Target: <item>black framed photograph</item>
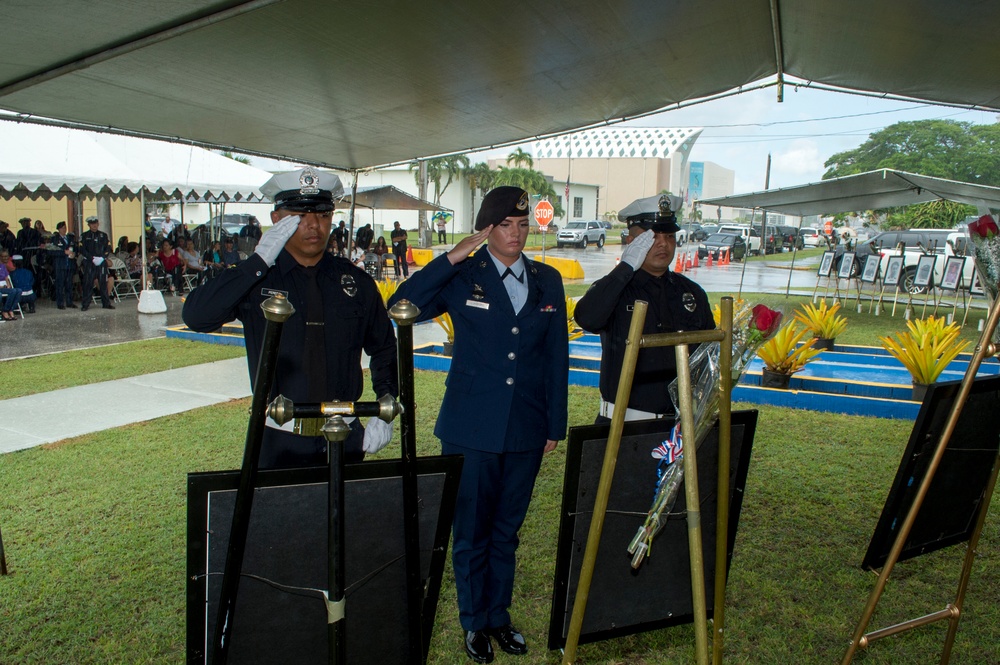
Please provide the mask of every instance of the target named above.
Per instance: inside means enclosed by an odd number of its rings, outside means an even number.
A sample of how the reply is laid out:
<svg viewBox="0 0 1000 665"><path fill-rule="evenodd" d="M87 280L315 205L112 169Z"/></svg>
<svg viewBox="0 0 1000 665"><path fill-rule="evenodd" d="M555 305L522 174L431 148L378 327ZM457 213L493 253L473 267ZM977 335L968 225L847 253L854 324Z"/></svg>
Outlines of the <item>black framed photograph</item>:
<svg viewBox="0 0 1000 665"><path fill-rule="evenodd" d="M834 251L828 251L823 254L819 267L818 274L821 277L830 277L831 271L835 255Z"/></svg>
<svg viewBox="0 0 1000 665"><path fill-rule="evenodd" d="M985 293L979 278L978 270L973 270L970 286L970 294L975 295L984 295Z"/></svg>
<svg viewBox="0 0 1000 665"><path fill-rule="evenodd" d="M1000 397L1000 376L976 378L944 452L898 560L902 561L969 540L980 510L1000 444L1000 420L995 417L996 404ZM960 381L931 384L916 419L892 485L861 565L867 570L876 570L884 565L925 477L962 385Z"/></svg>
<svg viewBox="0 0 1000 665"><path fill-rule="evenodd" d="M871 254L866 257L861 279L862 282L867 283L874 283L878 276L881 259L881 255L877 254Z"/></svg>
<svg viewBox="0 0 1000 665"><path fill-rule="evenodd" d="M914 281L914 286L926 287L930 286L933 278L933 271L937 256L933 255L924 255L919 258Z"/></svg>
<svg viewBox="0 0 1000 665"><path fill-rule="evenodd" d="M419 457L416 462L419 516L420 573L425 593L420 619L423 645L409 644L406 551L402 507L402 461L388 459L344 466L346 663L413 663L413 650L427 654L438 604L462 464L461 456ZM329 618L323 591L329 588L328 541L328 469L318 468L260 471L257 478L232 632L229 662L296 663L329 663ZM187 588L187 663L211 664L213 654L212 643L240 471L192 473L188 475ZM372 630L372 617L393 630Z"/></svg>
<svg viewBox="0 0 1000 665"><path fill-rule="evenodd" d="M957 290L961 280L965 261L965 257L955 256L949 256L946 260L941 286L942 289L951 290Z"/></svg>
<svg viewBox="0 0 1000 665"><path fill-rule="evenodd" d="M649 453L666 438L675 421L671 419L625 422L616 468L579 643L584 644L692 622L693 616L685 490L683 484L647 559L638 569L632 569L628 546L645 519L654 495L659 462ZM565 647L610 426L605 424L569 428L548 645L553 650ZM697 448L705 582L707 590L714 589L719 431L717 423ZM733 556L758 414L756 410L732 412L731 437L729 516L727 550L729 559ZM709 590L707 610L712 612L713 598Z"/></svg>
<svg viewBox="0 0 1000 665"><path fill-rule="evenodd" d="M885 286L898 286L904 265L904 256L890 256L887 261L887 265L885 275L883 282Z"/></svg>
<svg viewBox="0 0 1000 665"><path fill-rule="evenodd" d="M838 276L841 279L850 279L852 276L856 254L855 252L846 252L842 255L839 267Z"/></svg>

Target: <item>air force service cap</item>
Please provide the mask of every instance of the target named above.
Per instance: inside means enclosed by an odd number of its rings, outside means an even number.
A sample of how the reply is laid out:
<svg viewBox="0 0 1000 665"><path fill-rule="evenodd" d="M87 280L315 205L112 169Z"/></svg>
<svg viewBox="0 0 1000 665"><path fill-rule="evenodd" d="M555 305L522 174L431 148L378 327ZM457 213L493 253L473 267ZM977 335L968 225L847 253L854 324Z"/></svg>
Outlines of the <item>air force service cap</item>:
<svg viewBox="0 0 1000 665"><path fill-rule="evenodd" d="M493 224L497 224L508 217L524 217L529 215L530 210L528 194L525 190L514 186L501 186L493 189L485 195L476 219L475 230L480 231Z"/></svg>
<svg viewBox="0 0 1000 665"><path fill-rule="evenodd" d="M675 211L681 207L681 201L680 197L665 194L659 197L657 213L644 213L630 217L626 220L628 227L638 226L645 230L651 230L655 233L675 233L681 229L677 223Z"/></svg>
<svg viewBox="0 0 1000 665"><path fill-rule="evenodd" d="M343 185L337 175L307 167L300 170L275 174L260 188L261 193L273 200L276 209L285 209L295 212L328 212L334 210L336 200L342 198L344 194Z"/></svg>

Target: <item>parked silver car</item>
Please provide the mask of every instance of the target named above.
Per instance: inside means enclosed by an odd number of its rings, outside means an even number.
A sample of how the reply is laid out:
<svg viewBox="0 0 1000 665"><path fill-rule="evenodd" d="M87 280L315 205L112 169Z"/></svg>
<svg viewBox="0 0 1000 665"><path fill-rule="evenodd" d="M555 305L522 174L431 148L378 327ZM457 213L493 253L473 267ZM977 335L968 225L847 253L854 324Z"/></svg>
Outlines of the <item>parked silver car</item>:
<svg viewBox="0 0 1000 665"><path fill-rule="evenodd" d="M557 236L557 247L561 248L567 245L574 245L584 248L589 244L593 243L600 247L604 246L606 238L606 229L601 221L591 220L593 221L573 221L566 224L559 232Z"/></svg>

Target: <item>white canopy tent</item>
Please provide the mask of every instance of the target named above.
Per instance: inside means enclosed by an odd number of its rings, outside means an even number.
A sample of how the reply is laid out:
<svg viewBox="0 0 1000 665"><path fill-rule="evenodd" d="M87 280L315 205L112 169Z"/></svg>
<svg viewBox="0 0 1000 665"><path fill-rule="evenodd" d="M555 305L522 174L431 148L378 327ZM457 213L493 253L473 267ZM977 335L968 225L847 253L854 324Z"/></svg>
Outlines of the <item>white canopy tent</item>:
<svg viewBox="0 0 1000 665"><path fill-rule="evenodd" d="M472 4L462 0L410 3L375 0L229 0L176 0L150 8L131 0L8 3L4 15L11 28L0 43L0 106L31 120L49 120L200 143L350 170L511 143L617 121L755 87L795 85L1000 110L1000 75L993 36L1000 31L1000 3L927 0L905 8L866 0L704 0L555 0L541 4L528 0Z"/></svg>
<svg viewBox="0 0 1000 665"><path fill-rule="evenodd" d="M215 198L227 201L261 200L259 188L272 174L198 147L144 139L29 124L0 123L0 198L50 198L54 196L107 194L115 198L135 198L144 186L148 195L170 198Z"/></svg>
<svg viewBox="0 0 1000 665"><path fill-rule="evenodd" d="M791 215L806 216L899 207L938 200L947 200L973 205L980 209L1000 210L1000 188L961 182L889 169L879 170L821 181L798 186L701 200L701 206L723 206L737 208L758 208Z"/></svg>

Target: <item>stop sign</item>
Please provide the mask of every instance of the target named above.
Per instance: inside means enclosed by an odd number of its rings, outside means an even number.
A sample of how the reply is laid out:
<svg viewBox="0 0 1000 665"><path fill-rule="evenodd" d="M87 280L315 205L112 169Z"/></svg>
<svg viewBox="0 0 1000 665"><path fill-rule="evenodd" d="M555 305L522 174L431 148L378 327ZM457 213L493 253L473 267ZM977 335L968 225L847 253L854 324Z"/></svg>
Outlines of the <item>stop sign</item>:
<svg viewBox="0 0 1000 665"><path fill-rule="evenodd" d="M534 210L534 217L539 226L544 229L552 220L554 216L554 209L551 203L547 201L540 201L536 206Z"/></svg>
<svg viewBox="0 0 1000 665"><path fill-rule="evenodd" d="M824 232L828 235L832 235L833 231L833 220L826 220L824 223Z"/></svg>

